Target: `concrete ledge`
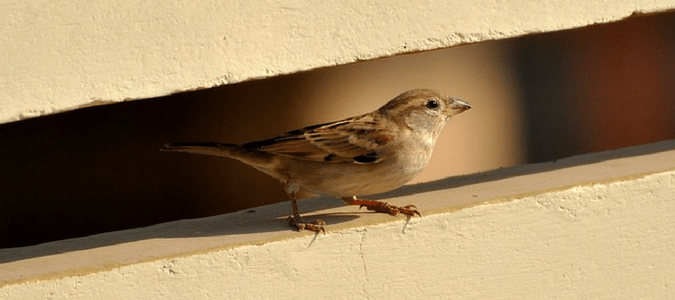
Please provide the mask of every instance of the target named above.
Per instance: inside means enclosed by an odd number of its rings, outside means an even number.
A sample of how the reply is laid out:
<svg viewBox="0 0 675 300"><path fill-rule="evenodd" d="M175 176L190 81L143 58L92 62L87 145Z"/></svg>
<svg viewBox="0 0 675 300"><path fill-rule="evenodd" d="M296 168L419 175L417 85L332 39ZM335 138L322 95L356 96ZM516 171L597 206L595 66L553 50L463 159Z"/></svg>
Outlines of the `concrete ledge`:
<svg viewBox="0 0 675 300"><path fill-rule="evenodd" d="M283 224L290 209L287 202L209 218L181 221L22 248L0 250L0 299L67 298L112 298L139 299L163 297L172 299L231 298L418 298L422 297L503 298L667 298L675 292L671 281L675 276L675 170L675 140L659 143L575 157L554 162L498 170L405 187L381 197L398 204L415 203L425 217L408 220L360 211L355 207L345 207L337 200L318 198L301 201L301 209L307 218L320 217L329 223L327 235L294 232Z"/></svg>
<svg viewBox="0 0 675 300"><path fill-rule="evenodd" d="M619 20L636 13L651 13L675 8L674 0L628 1L584 0L526 1L427 1L423 2L395 1L333 1L317 3L294 1L203 0L195 2L177 1L161 4L125 0L99 1L83 5L78 1L45 2L13 1L2 5L0 31L1 63L5 68L0 69L0 122L8 122L85 106L166 95L174 92L209 87L252 79L418 51L442 48L460 44L511 37L536 32L545 32Z"/></svg>

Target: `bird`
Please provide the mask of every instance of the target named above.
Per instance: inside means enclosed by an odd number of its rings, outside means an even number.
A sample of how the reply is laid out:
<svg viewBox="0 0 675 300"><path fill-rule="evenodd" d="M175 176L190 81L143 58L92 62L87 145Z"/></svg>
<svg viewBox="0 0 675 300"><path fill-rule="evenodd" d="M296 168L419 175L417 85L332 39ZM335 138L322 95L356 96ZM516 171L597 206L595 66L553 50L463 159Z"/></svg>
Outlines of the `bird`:
<svg viewBox="0 0 675 300"><path fill-rule="evenodd" d="M400 213L408 217L421 216L415 205L395 206L383 201L361 199L356 196L377 194L393 190L402 186L424 170L428 164L440 133L453 116L472 108L471 104L458 98L447 96L431 89L413 89L400 94L375 111L333 122L318 124L287 132L273 138L241 144L222 142L189 142L167 143L162 151L168 151L225 157L237 160L281 181L291 203L292 213L286 221L299 231L306 230L325 233L325 221L319 220L305 222L299 212L297 205L297 193L301 190L316 194L337 197L350 205L357 205L370 211L385 213L395 216Z"/></svg>

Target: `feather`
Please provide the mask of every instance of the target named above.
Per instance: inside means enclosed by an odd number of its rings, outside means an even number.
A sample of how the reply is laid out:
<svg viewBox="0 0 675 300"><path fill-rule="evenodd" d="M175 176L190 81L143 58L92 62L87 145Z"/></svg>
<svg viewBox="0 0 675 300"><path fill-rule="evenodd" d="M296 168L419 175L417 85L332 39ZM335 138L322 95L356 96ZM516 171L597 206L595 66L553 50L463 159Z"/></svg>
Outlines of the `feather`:
<svg viewBox="0 0 675 300"><path fill-rule="evenodd" d="M271 139L244 144L242 147L249 150L263 151L273 154L302 160L332 162L344 162L349 161L360 164L377 163L381 158L378 149L392 140L393 134L388 130L370 114L364 115L330 123L320 124L288 132Z"/></svg>

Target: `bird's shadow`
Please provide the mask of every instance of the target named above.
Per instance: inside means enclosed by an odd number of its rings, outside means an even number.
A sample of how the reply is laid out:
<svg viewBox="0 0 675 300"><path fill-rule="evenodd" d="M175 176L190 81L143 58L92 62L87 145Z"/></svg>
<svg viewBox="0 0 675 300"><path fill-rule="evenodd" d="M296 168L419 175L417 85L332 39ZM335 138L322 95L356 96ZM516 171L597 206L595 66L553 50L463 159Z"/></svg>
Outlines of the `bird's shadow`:
<svg viewBox="0 0 675 300"><path fill-rule="evenodd" d="M261 233L288 232L296 231L296 229L288 224L288 202L277 203L243 211L202 218L173 221L140 228L103 233L86 237L75 238L24 247L0 249L0 264L38 257L47 256L70 252L154 239L168 239L195 238L219 236L232 236ZM328 224L340 224L359 218L359 213L336 213L314 214L309 213L303 214L303 218L310 222L320 218ZM318 200L324 200L312 205L312 211L334 208L344 205L339 199L327 202L325 198L304 200L314 202Z"/></svg>
<svg viewBox="0 0 675 300"><path fill-rule="evenodd" d="M259 233L271 233L285 231L291 232L295 230L287 224L287 218L290 211L288 202L282 202L242 211L204 218L174 221L141 228L98 234L93 236L63 240L25 247L0 249L0 263L4 263L51 255L152 239L173 239L252 234ZM611 151L569 158L551 162L500 169L474 174L451 177L432 182L406 186L390 192L369 197L373 199L383 199L410 195L444 189L450 189L462 186L499 180L510 177L533 174L624 157L644 155L675 149L675 141L664 142L628 148L621 151ZM364 210L356 212L339 212L339 207L346 206L341 200L322 197L316 197L299 201L300 208L306 221L321 219L328 224L327 231L331 225L346 223L372 213ZM319 211L323 213L311 214Z"/></svg>

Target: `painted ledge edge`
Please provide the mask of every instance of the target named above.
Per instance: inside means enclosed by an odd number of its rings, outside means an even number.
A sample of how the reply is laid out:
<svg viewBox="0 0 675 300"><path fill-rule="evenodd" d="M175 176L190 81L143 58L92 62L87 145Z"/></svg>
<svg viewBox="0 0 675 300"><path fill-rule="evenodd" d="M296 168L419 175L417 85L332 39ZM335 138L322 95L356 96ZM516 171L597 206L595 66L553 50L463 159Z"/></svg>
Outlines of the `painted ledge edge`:
<svg viewBox="0 0 675 300"><path fill-rule="evenodd" d="M286 216L291 212L288 200L279 203L212 217L175 221L142 228L113 232L19 248L0 249L0 287L14 284L90 274L134 264L225 250L246 245L260 245L276 241L301 238L315 235L311 232L296 232L285 224ZM572 157L551 162L499 169L480 173L449 178L427 183L405 186L395 191L373 197L399 205L414 203L420 210L423 216L456 212L464 208L503 202L543 193L563 190L579 186L585 186L637 179L645 176L675 169L675 139L662 142ZM321 218L328 223L326 237L343 232L380 224L392 224L403 227L419 222L420 218L391 217L387 215L370 213L351 206L344 206L340 200L322 197L300 200L300 209L307 220Z"/></svg>

